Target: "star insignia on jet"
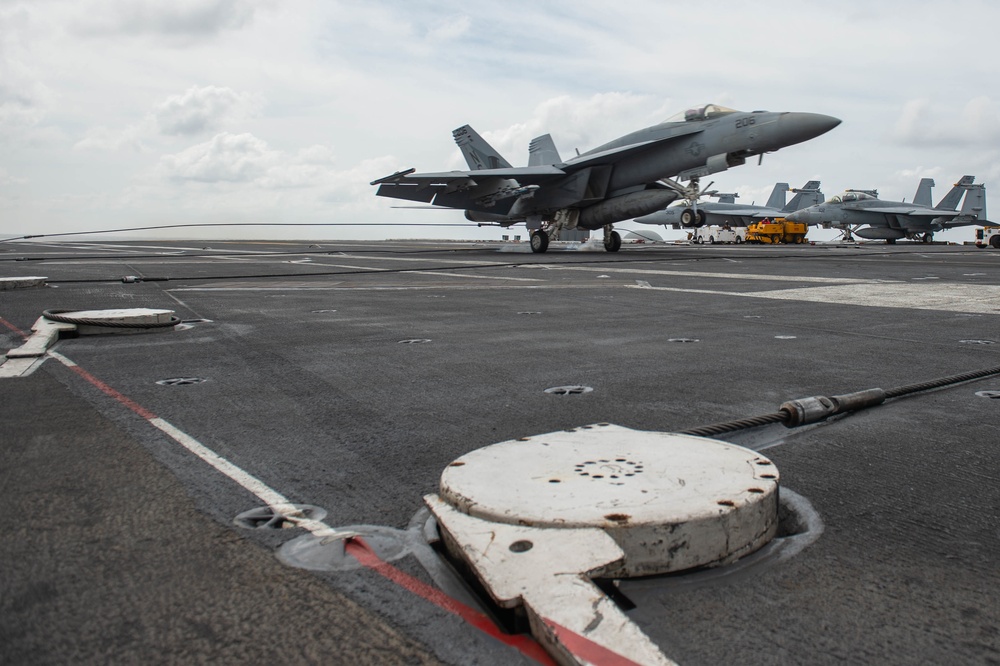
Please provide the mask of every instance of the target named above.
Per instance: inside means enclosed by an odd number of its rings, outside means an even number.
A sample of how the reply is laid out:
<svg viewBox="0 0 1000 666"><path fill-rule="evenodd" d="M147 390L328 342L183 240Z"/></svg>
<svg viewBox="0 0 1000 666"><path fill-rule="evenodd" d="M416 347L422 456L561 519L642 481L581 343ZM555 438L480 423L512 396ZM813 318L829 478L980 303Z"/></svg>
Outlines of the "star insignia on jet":
<svg viewBox="0 0 1000 666"><path fill-rule="evenodd" d="M696 141L691 143L687 149L687 152L696 157L700 156L703 151L705 147L702 143Z"/></svg>

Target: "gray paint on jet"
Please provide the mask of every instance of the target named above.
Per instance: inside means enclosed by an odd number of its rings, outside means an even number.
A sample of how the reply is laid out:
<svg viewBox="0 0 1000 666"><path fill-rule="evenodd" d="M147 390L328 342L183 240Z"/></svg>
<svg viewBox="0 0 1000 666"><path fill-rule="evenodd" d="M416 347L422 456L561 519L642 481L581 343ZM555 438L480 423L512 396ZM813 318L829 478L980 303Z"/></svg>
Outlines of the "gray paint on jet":
<svg viewBox="0 0 1000 666"><path fill-rule="evenodd" d="M795 222L846 229L863 238L884 239L890 242L904 238L930 240L934 232L954 227L992 224L987 220L985 184L974 184L974 176L964 176L935 207L915 203L895 202L880 200L869 191L850 190L823 203L790 214L786 217ZM929 201L930 195L926 181L930 179L922 179L914 200ZM955 208L964 194L964 200L960 211Z"/></svg>
<svg viewBox="0 0 1000 666"><path fill-rule="evenodd" d="M537 146L527 167L512 167L468 125L454 132L471 170L415 174L412 168L371 182L379 186L376 195L465 210L469 220L506 226L526 221L532 227L596 229L662 209L673 200L691 193L700 177L746 163L746 159L814 138L836 127L841 120L821 114L788 112L743 112L709 104L686 112L657 125L633 132L562 162L549 136L542 136L531 142ZM692 186L684 187L677 181L690 181Z"/></svg>

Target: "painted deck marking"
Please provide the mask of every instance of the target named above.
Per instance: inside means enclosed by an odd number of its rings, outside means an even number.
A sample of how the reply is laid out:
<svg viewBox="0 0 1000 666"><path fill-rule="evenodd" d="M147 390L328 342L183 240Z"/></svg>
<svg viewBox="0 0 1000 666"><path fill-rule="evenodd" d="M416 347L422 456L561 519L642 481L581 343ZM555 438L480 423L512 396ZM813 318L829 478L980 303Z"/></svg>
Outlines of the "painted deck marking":
<svg viewBox="0 0 1000 666"><path fill-rule="evenodd" d="M345 538L345 550L365 566L410 592L456 615L472 626L546 666L554 666L555 663L541 645L528 636L505 634L486 616L382 560L353 532L339 531L319 520L296 520L292 516L292 520L318 537ZM289 500L255 477L203 445L195 439L98 379L70 359L57 352L49 351L48 355L56 359L89 383L136 414L202 460L256 496L274 511L286 515L294 509Z"/></svg>

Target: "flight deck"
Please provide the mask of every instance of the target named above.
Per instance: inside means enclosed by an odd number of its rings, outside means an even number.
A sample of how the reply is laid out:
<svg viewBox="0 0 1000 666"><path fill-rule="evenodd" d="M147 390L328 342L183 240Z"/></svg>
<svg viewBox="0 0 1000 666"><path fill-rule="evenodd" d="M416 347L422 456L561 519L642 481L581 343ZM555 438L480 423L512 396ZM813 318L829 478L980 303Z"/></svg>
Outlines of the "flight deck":
<svg viewBox="0 0 1000 666"><path fill-rule="evenodd" d="M492 445L569 432L678 433L776 412L787 401L914 385L1000 366L1000 251L927 243L754 246L628 245L612 255L599 246L553 242L542 256L525 244L412 241L28 241L0 244L0 278L35 278L0 292L0 340L8 351L26 344L43 313L146 309L171 312L171 325L141 332L65 330L38 356L5 365L0 456L6 539L1 547L0 658L4 663L143 662L442 664L552 663L521 613L496 603L441 540L432 508L469 457ZM779 519L767 544L718 565L598 580L609 603L668 660L681 664L866 663L1000 663L1000 373L931 389L904 391L877 404L798 428L775 423L735 429L716 437L781 470L760 483L760 495L773 493ZM533 482L530 465L517 483L504 475L512 460L503 458L470 484L488 489L493 503L524 504L521 488ZM672 475L669 457L644 464L625 453L606 462L636 480ZM594 477L583 458L568 466L577 488Z"/></svg>

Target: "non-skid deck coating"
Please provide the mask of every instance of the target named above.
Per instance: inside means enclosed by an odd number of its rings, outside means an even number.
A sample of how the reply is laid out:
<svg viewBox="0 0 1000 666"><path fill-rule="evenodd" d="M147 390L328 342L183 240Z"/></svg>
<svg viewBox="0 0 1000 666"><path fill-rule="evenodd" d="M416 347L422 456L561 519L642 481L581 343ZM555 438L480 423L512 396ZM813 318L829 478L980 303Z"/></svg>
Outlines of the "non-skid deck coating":
<svg viewBox="0 0 1000 666"><path fill-rule="evenodd" d="M441 472L454 458L495 442L599 422L669 432L773 411L786 399L899 386L1000 364L1000 252L958 246L888 245L788 247L627 246L618 254L559 250L533 256L521 245L394 242L13 242L0 246L0 277L48 276L50 287L5 291L0 299L0 338L12 349L45 309L168 308L193 324L171 333L62 339L50 357L28 377L0 380L4 411L0 451L5 533L0 601L0 655L5 663L169 661L373 663L532 664L531 651L447 600L462 594L422 552L393 560L391 569L309 573L283 566L272 553L304 530L251 531L232 520L262 501L150 424L158 418L290 501L322 507L329 527L371 525L403 531L425 521L421 497L436 490ZM1000 390L1000 377L907 398L800 432L774 426L729 438L765 452L781 471L782 486L807 501L818 517L811 544L727 570L621 582L620 589L636 605L627 615L678 663L993 663L1000 652L1000 401L976 393ZM591 392L567 395L544 393L557 386L588 386ZM156 384L170 378L201 378L201 383ZM127 284L122 277L170 278Z"/></svg>

